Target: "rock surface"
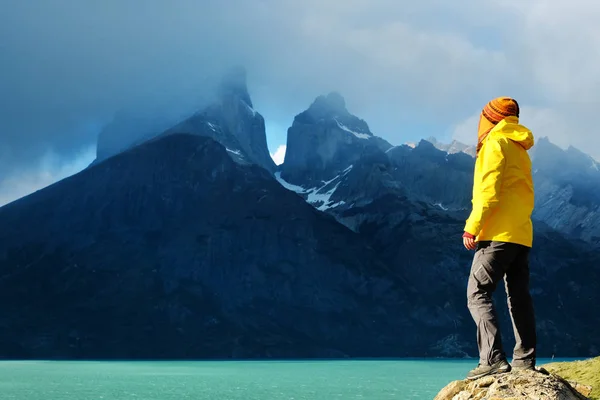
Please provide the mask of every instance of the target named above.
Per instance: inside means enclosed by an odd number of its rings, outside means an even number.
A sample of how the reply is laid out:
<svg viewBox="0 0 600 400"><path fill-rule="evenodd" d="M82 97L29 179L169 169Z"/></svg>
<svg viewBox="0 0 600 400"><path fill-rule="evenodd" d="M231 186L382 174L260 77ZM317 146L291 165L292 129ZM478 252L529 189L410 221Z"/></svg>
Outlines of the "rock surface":
<svg viewBox="0 0 600 400"><path fill-rule="evenodd" d="M565 380L542 369L541 371L523 371L484 377L474 381L454 381L441 390L434 400L499 400L504 399L509 400L583 400L588 399L576 390Z"/></svg>
<svg viewBox="0 0 600 400"><path fill-rule="evenodd" d="M120 154L27 197L0 208L0 348L0 358L231 358L385 356L405 356L422 352L432 335L422 331L419 320L405 314L410 286L398 273L391 272L372 249L356 234L279 185L268 171L256 165L243 165L233 161L224 146L205 136L174 134L147 143Z"/></svg>
<svg viewBox="0 0 600 400"><path fill-rule="evenodd" d="M310 106L307 110L297 115L288 131L287 145L285 161L281 168L281 176L290 183L307 187L313 187L318 185L323 181L328 181L341 173L362 156L364 152L370 152L376 149L386 150L392 147L389 143L373 134L365 121L348 112L343 98L339 93L333 92L325 96L319 96Z"/></svg>

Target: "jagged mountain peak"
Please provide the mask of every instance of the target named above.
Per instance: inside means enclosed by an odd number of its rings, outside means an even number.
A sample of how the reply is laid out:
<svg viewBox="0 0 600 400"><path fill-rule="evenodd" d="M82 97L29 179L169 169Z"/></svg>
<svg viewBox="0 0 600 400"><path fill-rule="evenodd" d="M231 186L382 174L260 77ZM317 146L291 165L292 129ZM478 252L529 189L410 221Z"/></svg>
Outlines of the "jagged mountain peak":
<svg viewBox="0 0 600 400"><path fill-rule="evenodd" d="M574 159L579 160L585 167L592 165L592 167L599 163L591 156L580 149L570 145L566 150L567 154Z"/></svg>
<svg viewBox="0 0 600 400"><path fill-rule="evenodd" d="M558 145L552 142L548 136L544 136L537 138L535 146L532 148L539 152L543 151L545 155L552 154L552 155L561 154L568 154L575 157L580 157L586 159L593 159L593 157L583 151L579 148L569 144L566 148L562 148Z"/></svg>
<svg viewBox="0 0 600 400"><path fill-rule="evenodd" d="M543 136L536 139L536 141L535 146L531 149L535 151L541 150L556 152L562 152L563 150L558 146L550 141L550 140L547 136Z"/></svg>
<svg viewBox="0 0 600 400"><path fill-rule="evenodd" d="M247 70L242 66L235 66L225 73L219 85L218 93L221 98L231 96L235 96L245 102L248 106L253 107L252 101L247 88Z"/></svg>
<svg viewBox="0 0 600 400"><path fill-rule="evenodd" d="M593 157L581 150L571 145L564 149L551 142L548 137L542 137L537 140L536 145L531 149L532 159L537 166L542 166L549 171L553 171L562 175L566 173L569 174L575 173L577 170L591 172L594 174L600 170L598 163Z"/></svg>
<svg viewBox="0 0 600 400"><path fill-rule="evenodd" d="M261 114L254 109L246 84L246 69L238 66L233 68L226 73L221 81L218 92L218 99L212 104L170 129L168 133L188 133L212 137L227 148L233 158L257 164L271 172L275 171L276 167L269 153L266 139L265 122Z"/></svg>
<svg viewBox="0 0 600 400"><path fill-rule="evenodd" d="M154 138L183 133L209 137L224 145L233 159L244 164L257 164L273 173L276 167L270 156L267 145L264 118L255 110L247 88L247 75L244 66L235 66L225 73L220 81L216 92L212 92L212 100L197 112L168 118L161 118L161 112L149 113L143 119L136 115L121 115L99 135L96 163Z"/></svg>
<svg viewBox="0 0 600 400"><path fill-rule="evenodd" d="M315 99L309 108L295 117L292 126L288 129L287 148L285 161L281 168L283 178L287 181L297 185L312 187L322 181L326 181L338 175L363 156L367 152L374 150L383 152L392 147L387 141L373 135L366 122L348 111L343 97L337 92L332 92L327 95L321 95Z"/></svg>
<svg viewBox="0 0 600 400"><path fill-rule="evenodd" d="M465 147L465 148L470 146L453 138L450 143L443 142L439 140L434 136L431 136L426 139L425 140L431 143L435 146L452 146Z"/></svg>
<svg viewBox="0 0 600 400"><path fill-rule="evenodd" d="M442 149L438 149L434 142L425 139L421 139L417 144L415 148L428 149L435 149L440 150Z"/></svg>
<svg viewBox="0 0 600 400"><path fill-rule="evenodd" d="M435 136L430 136L426 139L423 139L435 145L440 144L441 144Z"/></svg>
<svg viewBox="0 0 600 400"><path fill-rule="evenodd" d="M446 148L440 146L433 143L430 140L422 139L410 150L415 154L438 160L447 160L450 155L454 156L462 151L455 151L451 152Z"/></svg>
<svg viewBox="0 0 600 400"><path fill-rule="evenodd" d="M321 95L316 98L307 110L296 116L294 120L294 125L303 124L320 124L325 125L333 129L339 129L355 136L360 139L367 139L374 136L370 130L368 125L365 121L349 112L346 107L346 103L343 97L340 93L334 91L326 95Z"/></svg>
<svg viewBox="0 0 600 400"><path fill-rule="evenodd" d="M325 116L336 115L348 115L349 113L346 107L345 99L343 97L339 92L334 91L329 93L328 95L322 95L317 97L311 105L308 110L310 112L313 114Z"/></svg>
<svg viewBox="0 0 600 400"><path fill-rule="evenodd" d="M425 140L429 142L434 146L439 149L449 154L464 153L474 157L476 154L476 146L468 145L464 143L454 139L449 143L444 143L438 140L435 137L431 136Z"/></svg>

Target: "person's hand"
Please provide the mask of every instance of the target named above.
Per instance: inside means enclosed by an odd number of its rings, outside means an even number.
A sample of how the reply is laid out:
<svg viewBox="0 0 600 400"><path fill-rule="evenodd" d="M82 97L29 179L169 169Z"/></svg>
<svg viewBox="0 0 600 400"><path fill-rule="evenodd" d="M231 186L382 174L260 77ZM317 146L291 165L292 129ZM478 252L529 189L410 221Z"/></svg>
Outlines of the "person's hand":
<svg viewBox="0 0 600 400"><path fill-rule="evenodd" d="M467 232L466 231L463 235L463 244L466 249L471 251L476 249L477 245L476 246L475 236Z"/></svg>

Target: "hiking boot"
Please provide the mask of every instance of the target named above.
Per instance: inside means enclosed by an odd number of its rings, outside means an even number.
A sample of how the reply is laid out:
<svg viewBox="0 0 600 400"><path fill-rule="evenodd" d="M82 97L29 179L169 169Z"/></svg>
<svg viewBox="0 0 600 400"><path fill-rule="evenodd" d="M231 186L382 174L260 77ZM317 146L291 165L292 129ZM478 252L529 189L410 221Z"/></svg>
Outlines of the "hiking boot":
<svg viewBox="0 0 600 400"><path fill-rule="evenodd" d="M511 366L506 360L502 360L492 365L483 365L479 364L476 368L470 371L467 376L467 379L472 380L478 379L482 377L495 374L506 373L511 371Z"/></svg>
<svg viewBox="0 0 600 400"><path fill-rule="evenodd" d="M511 367L512 371L518 372L519 371L536 371L535 365L533 364L511 364Z"/></svg>

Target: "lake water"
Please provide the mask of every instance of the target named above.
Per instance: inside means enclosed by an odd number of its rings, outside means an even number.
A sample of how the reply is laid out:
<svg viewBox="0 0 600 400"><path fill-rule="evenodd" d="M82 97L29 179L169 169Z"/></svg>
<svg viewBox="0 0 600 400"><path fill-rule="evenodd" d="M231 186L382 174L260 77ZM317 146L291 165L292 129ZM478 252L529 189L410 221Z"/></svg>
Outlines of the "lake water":
<svg viewBox="0 0 600 400"><path fill-rule="evenodd" d="M176 400L191 399L224 400L319 399L433 399L439 390L452 380L463 379L466 373L476 364L475 360L358 360L354 361L275 361L155 362L74 362L52 361L0 361L0 399L5 400L122 400L126 399L147 400Z"/></svg>

